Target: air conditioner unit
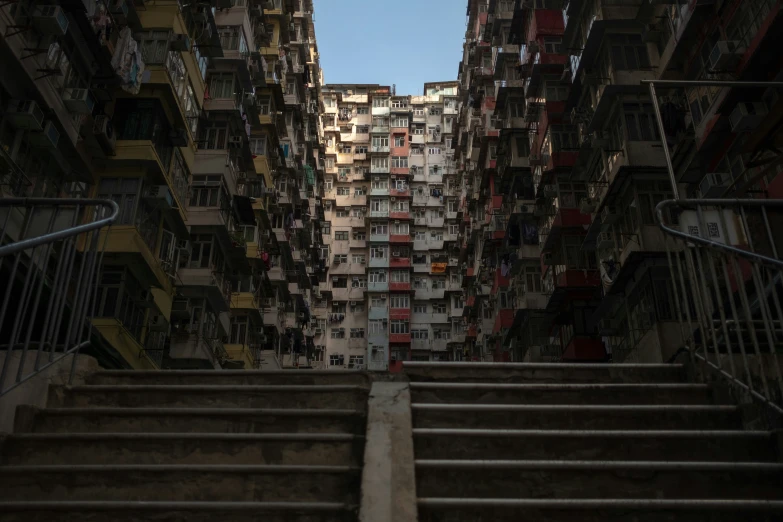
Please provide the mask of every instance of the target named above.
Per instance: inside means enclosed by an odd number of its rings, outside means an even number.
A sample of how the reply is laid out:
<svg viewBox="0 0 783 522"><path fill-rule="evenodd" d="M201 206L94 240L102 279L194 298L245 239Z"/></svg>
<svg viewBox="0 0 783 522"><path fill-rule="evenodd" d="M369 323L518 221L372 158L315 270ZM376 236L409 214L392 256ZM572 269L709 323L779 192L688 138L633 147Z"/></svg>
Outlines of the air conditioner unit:
<svg viewBox="0 0 783 522"><path fill-rule="evenodd" d="M228 140L229 146L237 147L241 147L243 143L243 139L241 135L236 135L234 136L230 136Z"/></svg>
<svg viewBox="0 0 783 522"><path fill-rule="evenodd" d="M168 328L168 322L164 316L159 314L151 315L148 326L150 331L161 332L165 332Z"/></svg>
<svg viewBox="0 0 783 522"><path fill-rule="evenodd" d="M113 154L116 146L116 136L114 132L111 117L104 115L100 115L95 118L93 129L93 133L106 154Z"/></svg>
<svg viewBox="0 0 783 522"><path fill-rule="evenodd" d="M380 181L380 177L378 176L374 176L373 179L375 181Z"/></svg>
<svg viewBox="0 0 783 522"><path fill-rule="evenodd" d="M603 231L599 233L597 240L597 248L602 249L610 248L614 246L614 240L612 232L608 231Z"/></svg>
<svg viewBox="0 0 783 522"><path fill-rule="evenodd" d="M69 23L65 13L60 6L54 5L40 5L33 10L32 19L32 24L35 29L44 35L57 36L64 36L68 30Z"/></svg>
<svg viewBox="0 0 783 522"><path fill-rule="evenodd" d="M176 51L189 52L191 49L191 42L189 36L185 34L174 34L171 39L170 46L170 50Z"/></svg>
<svg viewBox="0 0 783 522"><path fill-rule="evenodd" d="M69 89L66 89L63 95L63 100L68 110L75 113L82 114L91 114L95 105L95 101L88 89L82 89L73 88Z"/></svg>
<svg viewBox="0 0 783 522"><path fill-rule="evenodd" d="M32 143L39 148L56 149L59 141L60 133L52 121L48 121L44 124L42 132L30 134L29 138Z"/></svg>
<svg viewBox="0 0 783 522"><path fill-rule="evenodd" d="M172 302L171 309L171 317L176 318L190 318L191 314L191 308L189 300L185 299L177 299Z"/></svg>
<svg viewBox="0 0 783 522"><path fill-rule="evenodd" d="M739 102L731 113L730 118L731 128L732 132L749 132L755 130L761 124L768 113L765 102L759 101L757 102Z"/></svg>
<svg viewBox="0 0 783 522"><path fill-rule="evenodd" d="M703 179L699 185L700 190L703 198L718 198L722 197L725 190L732 182L732 178L730 173L708 173Z"/></svg>
<svg viewBox="0 0 783 522"><path fill-rule="evenodd" d="M170 208L174 207L173 197L169 188L167 185L152 185L145 188L143 197L147 200L159 203L165 203Z"/></svg>
<svg viewBox="0 0 783 522"><path fill-rule="evenodd" d="M396 200L396 197L392 197L389 199L393 202L397 201Z"/></svg>
<svg viewBox="0 0 783 522"><path fill-rule="evenodd" d="M6 116L7 121L12 125L18 129L41 131L43 127L44 116L43 112L35 101L29 100L11 100L8 105Z"/></svg>
<svg viewBox="0 0 783 522"><path fill-rule="evenodd" d="M606 225L614 223L619 217L619 213L617 211L616 207L608 205L603 208L601 212L602 225Z"/></svg>
<svg viewBox="0 0 783 522"><path fill-rule="evenodd" d="M721 40L716 43L709 55L709 65L711 70L729 70L735 68L744 53L744 48L741 41L727 40Z"/></svg>

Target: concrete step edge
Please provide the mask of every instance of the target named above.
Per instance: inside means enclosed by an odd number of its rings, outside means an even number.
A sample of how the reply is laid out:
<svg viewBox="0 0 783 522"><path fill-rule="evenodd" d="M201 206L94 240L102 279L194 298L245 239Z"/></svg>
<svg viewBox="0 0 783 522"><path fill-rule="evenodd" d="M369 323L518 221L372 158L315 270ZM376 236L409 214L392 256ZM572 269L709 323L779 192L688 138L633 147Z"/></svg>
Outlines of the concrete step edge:
<svg viewBox="0 0 783 522"><path fill-rule="evenodd" d="M107 376L111 377L116 376L167 376L171 375L176 376L213 376L217 377L222 376L245 376L249 375L254 376L326 376L368 376L366 372L359 370L309 370L305 371L285 370L223 370L219 371L211 370L135 370L131 371L125 370L103 370L94 373L92 376Z"/></svg>
<svg viewBox="0 0 783 522"><path fill-rule="evenodd" d="M475 498L447 498L425 497L417 500L419 507L436 508L514 508L565 510L591 509L670 510L702 510L706 509L721 510L728 509L739 510L783 512L783 501L756 500L707 499L548 499Z"/></svg>
<svg viewBox="0 0 783 522"><path fill-rule="evenodd" d="M665 390L708 390L710 385L698 383L561 383L556 384L548 383L472 383L450 382L411 382L410 386L412 390L423 390L440 389L453 390L457 389L476 390L543 390L547 391L560 390L572 390L579 391L604 389L613 391L658 389Z"/></svg>
<svg viewBox="0 0 783 522"><path fill-rule="evenodd" d="M771 437L773 432L767 431L719 430L558 430L534 429L530 430L518 429L463 429L441 428L416 428L412 430L414 436L425 437L429 436L506 437L533 438L662 438L717 438L738 439L745 438L762 439Z"/></svg>
<svg viewBox="0 0 783 522"><path fill-rule="evenodd" d="M330 416L353 417L366 417L366 412L362 410L344 409L289 408L285 409L263 408L205 408L183 407L78 407L69 408L42 408L38 410L40 413L52 415L94 414L99 415L141 415L170 416L174 415L185 416L189 415L208 416L236 416L259 415L292 416L309 416L326 417Z"/></svg>
<svg viewBox="0 0 783 522"><path fill-rule="evenodd" d="M337 384L331 385L212 385L208 384L198 385L187 385L175 384L169 385L147 384L89 384L72 386L64 385L55 385L55 387L74 392L88 392L92 393L118 391L125 391L137 393L141 391L169 391L210 393L223 392L250 391L257 392L333 392L368 391L367 386Z"/></svg>
<svg viewBox="0 0 783 522"><path fill-rule="evenodd" d="M364 439L364 436L348 433L191 433L158 433L152 432L142 433L126 432L114 433L110 432L104 433L79 432L67 433L23 433L9 434L5 440L17 440L21 441L32 440L74 440L85 441L108 440L128 441L141 440L164 441L180 441L184 440L211 441L223 440L232 442L247 441L266 441L319 442L347 442Z"/></svg>
<svg viewBox="0 0 783 522"><path fill-rule="evenodd" d="M136 511L238 511L260 512L267 511L313 512L339 512L356 510L357 506L344 503L312 502L252 502L168 501L10 501L4 502L0 500L0 512L23 511L115 511L123 510Z"/></svg>
<svg viewBox="0 0 783 522"><path fill-rule="evenodd" d="M228 465L220 464L216 465L200 464L130 464L126 465L106 464L104 465L10 465L0 466L0 475L5 475L54 472L74 474L83 473L140 472L170 473L175 472L211 473L274 474L286 473L309 474L346 474L357 473L361 471L361 467L357 466L315 465Z"/></svg>
<svg viewBox="0 0 783 522"><path fill-rule="evenodd" d="M496 363L474 362L442 362L436 363L420 361L403 361L403 367L415 368L452 369L456 368L463 369L576 369L593 369L597 370L612 369L648 369L652 370L661 369L671 369L682 370L685 366L681 364L665 364L661 363L657 364L607 363L593 363L589 364L579 363Z"/></svg>
<svg viewBox="0 0 783 522"><path fill-rule="evenodd" d="M437 469L441 470L468 469L472 470L501 469L534 470L640 470L671 471L751 471L769 473L776 473L783 472L783 463L718 461L617 461L595 460L468 460L434 459L416 459L415 464L418 469Z"/></svg>
<svg viewBox="0 0 783 522"><path fill-rule="evenodd" d="M704 411L721 412L737 412L739 407L731 405L607 405L555 404L551 405L539 404L490 404L436 403L412 403L410 407L414 410L446 411L450 410L457 411L589 411L597 412L618 411L645 411L654 412L671 411L694 412Z"/></svg>

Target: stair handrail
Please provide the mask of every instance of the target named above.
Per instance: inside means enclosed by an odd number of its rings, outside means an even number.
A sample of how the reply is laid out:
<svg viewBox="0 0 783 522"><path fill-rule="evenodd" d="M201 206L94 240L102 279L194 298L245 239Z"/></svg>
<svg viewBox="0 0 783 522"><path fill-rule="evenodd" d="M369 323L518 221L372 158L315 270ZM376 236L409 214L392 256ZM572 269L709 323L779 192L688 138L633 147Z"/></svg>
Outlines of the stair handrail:
<svg viewBox="0 0 783 522"><path fill-rule="evenodd" d="M0 397L46 369L73 354L69 382L73 379L79 350L90 345L91 324L88 318L92 316L102 263L103 247L108 236L100 233L115 222L119 214L119 204L109 199L77 198L8 197L0 199L0 265L5 264L9 274L0 300L0 344L5 351L0 367ZM33 368L25 373L28 352L36 351ZM15 374L9 386L4 386L12 364ZM92 214L95 220L81 223ZM25 237L41 232L37 237ZM31 344L38 347L30 350Z"/></svg>
<svg viewBox="0 0 783 522"><path fill-rule="evenodd" d="M665 237L665 248L670 271L677 318L680 324L683 345L694 359L716 371L734 386L777 412L783 415L783 380L776 347L783 345L780 325L783 321L783 261L780 257L768 216L768 209L783 210L783 200L755 199L671 199L660 202L655 209L657 222ZM669 222L676 213L681 218L685 211L695 211L697 235L690 235ZM764 223L764 231L750 230L746 209L755 209ZM718 222L710 222L721 241L702 236L710 233L704 212L713 212L711 220L717 215ZM773 256L759 252L755 246L762 239ZM739 239L744 240L743 248L730 244L731 232ZM672 245L682 241L684 248L673 252ZM730 211L734 222L728 223L726 211ZM770 375L765 365L774 366ZM769 380L777 380L777 386L770 385ZM759 237L757 232L764 232L766 237ZM735 358L739 355L740 360L735 366Z"/></svg>

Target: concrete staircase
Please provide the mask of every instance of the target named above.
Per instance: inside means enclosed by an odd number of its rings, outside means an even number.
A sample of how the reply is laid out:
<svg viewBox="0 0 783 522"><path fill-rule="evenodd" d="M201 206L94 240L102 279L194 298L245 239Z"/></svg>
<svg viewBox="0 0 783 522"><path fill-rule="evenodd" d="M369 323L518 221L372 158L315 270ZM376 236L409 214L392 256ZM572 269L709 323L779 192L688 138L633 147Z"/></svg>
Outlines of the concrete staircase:
<svg viewBox="0 0 783 522"><path fill-rule="evenodd" d="M358 520L369 378L361 372L270 371L207 371L105 372L94 373L85 386L50 387L47 408L18 407L14 433L0 442L0 517L4 522L65 521L205 521L325 522Z"/></svg>
<svg viewBox="0 0 783 522"><path fill-rule="evenodd" d="M783 469L779 433L742 430L741 412L723 388L688 382L685 368L678 365L617 365L413 363L403 366L410 380L419 520L423 522L482 521L590 522L729 521L769 522L783 520Z"/></svg>

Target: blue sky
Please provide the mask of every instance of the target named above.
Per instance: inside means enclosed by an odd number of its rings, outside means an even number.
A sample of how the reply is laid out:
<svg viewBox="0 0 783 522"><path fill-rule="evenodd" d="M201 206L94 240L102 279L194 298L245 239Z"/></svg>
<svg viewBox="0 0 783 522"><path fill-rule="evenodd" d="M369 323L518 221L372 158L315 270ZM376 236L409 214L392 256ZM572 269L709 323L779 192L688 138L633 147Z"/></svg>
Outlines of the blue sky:
<svg viewBox="0 0 783 522"><path fill-rule="evenodd" d="M315 31L326 83L375 83L383 85L396 84L397 94L421 94L424 82L456 80L465 30L467 0L314 0Z"/></svg>

